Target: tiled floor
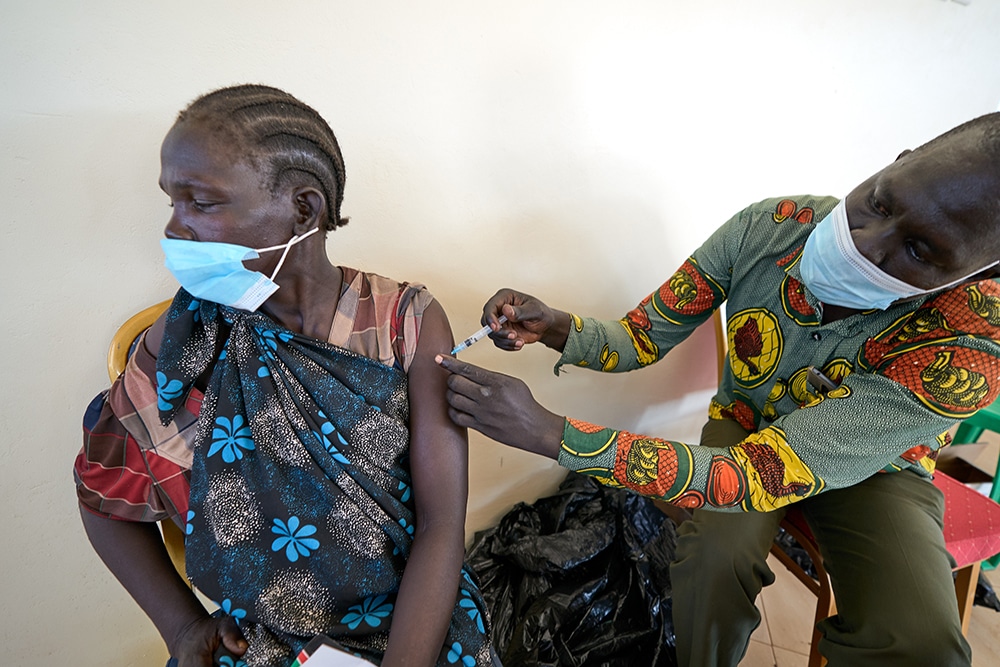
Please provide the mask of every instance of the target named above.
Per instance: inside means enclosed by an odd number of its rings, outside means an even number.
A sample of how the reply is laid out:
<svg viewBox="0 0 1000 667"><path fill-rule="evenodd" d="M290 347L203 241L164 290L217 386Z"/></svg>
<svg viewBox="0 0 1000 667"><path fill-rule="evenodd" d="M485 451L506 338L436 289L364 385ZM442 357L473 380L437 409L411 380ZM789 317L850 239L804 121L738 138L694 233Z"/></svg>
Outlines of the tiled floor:
<svg viewBox="0 0 1000 667"><path fill-rule="evenodd" d="M741 667L806 667L816 598L778 561L771 556L769 563L776 576L776 582L763 590L758 602L763 617L761 625L753 635L746 656L740 663ZM994 667L1000 664L1000 612L975 605L971 617L968 638L973 649L973 667ZM1000 573L993 571L986 574L995 588L1000 589Z"/></svg>

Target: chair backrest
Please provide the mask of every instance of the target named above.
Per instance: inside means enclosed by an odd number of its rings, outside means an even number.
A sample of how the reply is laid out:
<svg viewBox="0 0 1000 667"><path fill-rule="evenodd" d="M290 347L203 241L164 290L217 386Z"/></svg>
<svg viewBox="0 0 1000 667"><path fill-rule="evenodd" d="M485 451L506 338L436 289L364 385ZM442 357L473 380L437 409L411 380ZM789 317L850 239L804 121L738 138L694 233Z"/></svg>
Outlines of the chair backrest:
<svg viewBox="0 0 1000 667"><path fill-rule="evenodd" d="M109 346L107 362L109 378L112 382L120 375L125 368L129 357L140 335L149 328L171 303L170 298L140 311L124 322L115 333Z"/></svg>

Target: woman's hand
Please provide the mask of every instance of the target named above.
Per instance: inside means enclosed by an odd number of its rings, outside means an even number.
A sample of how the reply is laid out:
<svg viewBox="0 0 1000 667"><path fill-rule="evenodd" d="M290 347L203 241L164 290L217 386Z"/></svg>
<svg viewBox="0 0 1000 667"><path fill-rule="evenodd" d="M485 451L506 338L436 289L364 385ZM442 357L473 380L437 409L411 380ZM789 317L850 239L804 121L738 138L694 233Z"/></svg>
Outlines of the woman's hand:
<svg viewBox="0 0 1000 667"><path fill-rule="evenodd" d="M548 347L561 351L565 344L569 331L570 316L564 312L552 309L535 297L509 289L501 289L484 306L482 324L491 326L495 330L490 336L498 348L509 351L519 350L526 344L541 342ZM500 326L499 319L501 315L507 316L507 322Z"/></svg>
<svg viewBox="0 0 1000 667"><path fill-rule="evenodd" d="M216 664L213 657L222 646L237 656L243 655L249 646L232 618L210 618L202 604L176 571L164 546L159 529L154 523L121 521L94 514L80 505L81 518L88 536L95 550L111 571L150 618L163 638L172 656L178 659L180 667L211 667Z"/></svg>
<svg viewBox="0 0 1000 667"><path fill-rule="evenodd" d="M563 418L547 410L537 403L525 383L519 379L484 369L448 356L438 355L435 361L452 374L448 379L449 416L457 425L474 429L499 442L554 459L558 457L564 422Z"/></svg>
<svg viewBox="0 0 1000 667"><path fill-rule="evenodd" d="M211 667L218 664L217 656L230 654L239 658L247 651L248 645L241 631L231 616L215 617L205 616L190 623L179 631L177 636L168 648L178 662L178 667Z"/></svg>

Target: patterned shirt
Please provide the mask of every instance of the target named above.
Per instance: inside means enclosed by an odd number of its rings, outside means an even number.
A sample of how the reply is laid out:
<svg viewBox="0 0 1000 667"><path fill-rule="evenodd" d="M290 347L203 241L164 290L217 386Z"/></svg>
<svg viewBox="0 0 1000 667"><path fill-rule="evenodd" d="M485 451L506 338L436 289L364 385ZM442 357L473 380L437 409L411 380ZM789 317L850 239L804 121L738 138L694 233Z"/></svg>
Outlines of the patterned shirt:
<svg viewBox="0 0 1000 667"><path fill-rule="evenodd" d="M839 200L827 197L802 197L766 200L746 208L723 225L665 283L619 321L602 322L573 315L571 331L556 370L565 363L611 372L630 371L657 362L726 301L728 356L722 380L709 408L709 419L733 419L752 434L730 448L701 447L636 434L566 418L559 464L613 486L621 486L683 506L733 511L768 511L827 490L854 485L875 473L910 469L929 477L937 451L949 441L945 432L955 423L994 401L1000 391L1000 284L995 279L972 283L879 310L868 311L826 324L821 323L822 304L802 285L798 263L806 237ZM821 394L807 379L812 367L839 385Z"/></svg>

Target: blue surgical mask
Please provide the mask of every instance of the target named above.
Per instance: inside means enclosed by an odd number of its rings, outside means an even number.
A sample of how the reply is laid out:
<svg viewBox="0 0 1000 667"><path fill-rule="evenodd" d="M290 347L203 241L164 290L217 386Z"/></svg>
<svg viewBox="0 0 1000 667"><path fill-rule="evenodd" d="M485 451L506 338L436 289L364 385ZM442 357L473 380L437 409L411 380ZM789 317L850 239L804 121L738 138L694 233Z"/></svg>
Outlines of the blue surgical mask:
<svg viewBox="0 0 1000 667"><path fill-rule="evenodd" d="M854 244L848 222L845 200L841 200L829 214L818 223L806 241L800 260L800 274L805 285L821 302L859 310L879 309L883 311L896 301L936 292L956 286L974 275L999 263L994 262L950 283L930 289L918 288L887 274L865 257Z"/></svg>
<svg viewBox="0 0 1000 667"><path fill-rule="evenodd" d="M280 287L273 281L292 246L319 230L317 227L280 245L257 249L234 244L173 239L161 239L161 246L166 257L165 264L184 289L197 298L253 312ZM283 249L283 253L271 276L247 269L242 262L257 258L263 253Z"/></svg>

